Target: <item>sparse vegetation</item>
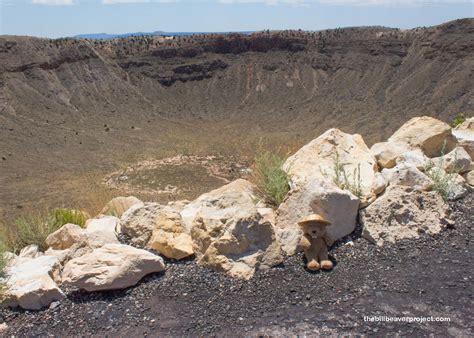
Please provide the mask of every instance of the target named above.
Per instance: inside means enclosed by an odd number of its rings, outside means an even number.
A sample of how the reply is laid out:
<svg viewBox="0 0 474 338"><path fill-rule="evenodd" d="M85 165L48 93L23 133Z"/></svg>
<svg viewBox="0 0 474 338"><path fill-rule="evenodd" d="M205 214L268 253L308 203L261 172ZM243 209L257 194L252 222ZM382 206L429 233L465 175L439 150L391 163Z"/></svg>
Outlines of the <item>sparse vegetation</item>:
<svg viewBox="0 0 474 338"><path fill-rule="evenodd" d="M446 141L443 145L441 153L441 159L438 163L434 163L431 159L425 164L424 172L433 182L432 190L438 192L445 201L452 197L454 190L455 186L455 182L457 174L457 168L454 166L447 172L443 169L444 163L443 157L445 153ZM455 154L455 158L454 162L456 162L456 152Z"/></svg>
<svg viewBox="0 0 474 338"><path fill-rule="evenodd" d="M357 197L360 198L362 197L362 192L360 170L360 165L354 169L352 173L348 173L345 168L347 164L340 161L339 153L337 153L333 163L333 174L332 178L334 183L341 189L346 190L350 192ZM323 172L323 175L328 176L327 172Z"/></svg>
<svg viewBox="0 0 474 338"><path fill-rule="evenodd" d="M47 236L55 231L67 223L73 223L82 226L84 226L87 217L83 212L76 210L59 208L51 211L31 213L17 219L11 224L6 225L2 223L0 227L0 241L2 241L7 251L17 253L23 248L29 245L36 244L43 251L47 249L45 242Z"/></svg>
<svg viewBox="0 0 474 338"><path fill-rule="evenodd" d="M59 208L52 211L52 221L56 226L60 227L65 224L70 223L78 225L84 227L87 219L87 215L82 211L78 210L62 208Z"/></svg>
<svg viewBox="0 0 474 338"><path fill-rule="evenodd" d="M0 242L0 301L2 301L5 290L5 282L4 280L5 276L5 269L8 262L4 252L6 252L5 245L1 239Z"/></svg>
<svg viewBox="0 0 474 338"><path fill-rule="evenodd" d="M456 127L463 123L466 119L466 117L464 113L458 113L454 119L453 119L451 123L451 127L455 128Z"/></svg>
<svg viewBox="0 0 474 338"><path fill-rule="evenodd" d="M255 157L251 179L258 189L259 198L262 198L267 203L275 207L279 206L285 197L289 190L289 177L282 167L286 158L276 152L276 153L266 150L259 150Z"/></svg>

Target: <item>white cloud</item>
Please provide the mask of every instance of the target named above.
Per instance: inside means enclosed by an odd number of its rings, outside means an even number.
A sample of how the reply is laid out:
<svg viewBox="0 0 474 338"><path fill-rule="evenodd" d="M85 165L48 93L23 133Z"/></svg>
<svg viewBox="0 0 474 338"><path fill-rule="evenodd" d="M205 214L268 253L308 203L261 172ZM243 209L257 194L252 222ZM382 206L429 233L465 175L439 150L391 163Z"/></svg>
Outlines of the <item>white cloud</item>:
<svg viewBox="0 0 474 338"><path fill-rule="evenodd" d="M59 5L57 6L66 5L72 5L74 4L74 0L32 0L31 4L46 5Z"/></svg>

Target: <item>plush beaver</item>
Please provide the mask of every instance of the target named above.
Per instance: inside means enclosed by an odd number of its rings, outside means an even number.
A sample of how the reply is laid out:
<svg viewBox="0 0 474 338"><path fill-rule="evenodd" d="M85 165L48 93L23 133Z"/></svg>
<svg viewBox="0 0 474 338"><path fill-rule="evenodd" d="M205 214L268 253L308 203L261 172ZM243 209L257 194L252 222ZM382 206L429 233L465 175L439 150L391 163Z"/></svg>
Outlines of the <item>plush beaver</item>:
<svg viewBox="0 0 474 338"><path fill-rule="evenodd" d="M307 261L307 267L309 270L316 271L321 268L327 270L331 269L333 267L333 263L328 259L328 255L326 233L326 227L331 224L331 223L318 214L311 214L298 222L304 233L301 239L300 244L304 251Z"/></svg>

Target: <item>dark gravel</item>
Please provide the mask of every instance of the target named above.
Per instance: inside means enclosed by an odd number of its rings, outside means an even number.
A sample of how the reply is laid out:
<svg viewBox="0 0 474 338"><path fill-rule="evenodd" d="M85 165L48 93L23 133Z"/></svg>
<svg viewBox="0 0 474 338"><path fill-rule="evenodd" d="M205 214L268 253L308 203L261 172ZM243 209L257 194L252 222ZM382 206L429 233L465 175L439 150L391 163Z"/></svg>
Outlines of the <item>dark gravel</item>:
<svg viewBox="0 0 474 338"><path fill-rule="evenodd" d="M423 235L419 240L408 240L378 248L363 239L357 239L352 243L338 245L330 251L337 264L332 272L312 273L305 270L302 255L288 258L282 266L259 272L248 282L235 280L196 265L192 260L178 263L169 263L166 273L146 277L138 286L122 291L88 294L70 292L67 299L43 311L35 312L1 309L0 316L10 327L5 335L26 336L68 336L72 335L91 336L124 336L159 335L200 336L204 335L231 336L239 335L340 334L357 334L375 336L399 334L403 336L472 336L474 317L472 275L474 268L472 252L474 217L473 193L463 199L452 203L454 226L435 236ZM433 316L450 317L450 323L410 323L364 322L364 316Z"/></svg>

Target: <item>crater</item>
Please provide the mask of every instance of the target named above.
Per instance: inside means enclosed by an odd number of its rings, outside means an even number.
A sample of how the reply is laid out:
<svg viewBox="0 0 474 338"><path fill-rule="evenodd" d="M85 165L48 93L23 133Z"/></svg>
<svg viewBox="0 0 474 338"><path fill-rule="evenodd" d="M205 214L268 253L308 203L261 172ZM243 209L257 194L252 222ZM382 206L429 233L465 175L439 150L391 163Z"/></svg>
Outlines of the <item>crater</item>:
<svg viewBox="0 0 474 338"><path fill-rule="evenodd" d="M150 159L133 164L121 170L112 173L106 176L103 182L108 188L119 190L125 194L138 196L151 195L157 200L188 199L193 199L206 192L226 184L235 179L246 176L249 171L247 164L238 162L234 159L217 156L188 156L181 155L162 159Z"/></svg>

